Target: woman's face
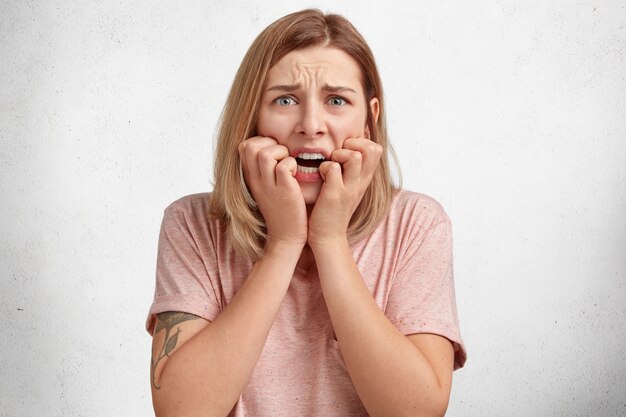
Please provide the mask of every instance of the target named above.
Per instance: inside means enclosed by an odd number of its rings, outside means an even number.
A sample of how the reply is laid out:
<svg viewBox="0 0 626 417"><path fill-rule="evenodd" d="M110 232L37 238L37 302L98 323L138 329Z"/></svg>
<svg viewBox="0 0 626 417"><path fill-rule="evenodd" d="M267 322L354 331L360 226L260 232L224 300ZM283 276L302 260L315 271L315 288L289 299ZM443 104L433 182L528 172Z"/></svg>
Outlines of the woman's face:
<svg viewBox="0 0 626 417"><path fill-rule="evenodd" d="M278 143L287 147L291 156L295 158L298 164L296 179L299 182L306 204L315 204L323 183L317 167L324 159L328 160L333 151L342 147L343 141L349 138L369 137L369 130L366 125L367 115L367 106L370 106L375 121L378 115L378 102L376 98L366 102L360 69L355 61L343 51L329 47L314 47L290 52L268 71L260 107L257 128L258 135L274 138Z"/></svg>

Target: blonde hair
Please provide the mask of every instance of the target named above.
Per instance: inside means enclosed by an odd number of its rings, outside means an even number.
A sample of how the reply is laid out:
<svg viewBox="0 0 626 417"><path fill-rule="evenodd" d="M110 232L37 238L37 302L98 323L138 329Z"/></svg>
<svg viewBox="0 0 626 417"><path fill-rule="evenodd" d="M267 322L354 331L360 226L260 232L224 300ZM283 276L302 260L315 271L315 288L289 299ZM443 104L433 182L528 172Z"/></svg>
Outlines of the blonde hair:
<svg viewBox="0 0 626 417"><path fill-rule="evenodd" d="M348 230L349 241L356 241L371 233L380 220L387 214L394 189L389 168L388 154L395 157L387 136L382 85L372 52L363 38L348 20L341 16L333 14L323 14L320 10L308 9L285 16L268 26L254 41L245 56L236 75L223 111L217 133L217 142L214 165L214 189L211 200L211 212L226 224L236 249L252 258L262 256L267 233L265 222L244 181L238 150L239 143L257 134L256 129L259 108L267 73L279 60L291 51L316 46L325 46L340 49L353 58L361 69L363 85L367 102L376 97L379 101L379 120L374 120L368 105L367 125L370 132L370 139L383 147L383 155L371 183L351 219Z"/></svg>

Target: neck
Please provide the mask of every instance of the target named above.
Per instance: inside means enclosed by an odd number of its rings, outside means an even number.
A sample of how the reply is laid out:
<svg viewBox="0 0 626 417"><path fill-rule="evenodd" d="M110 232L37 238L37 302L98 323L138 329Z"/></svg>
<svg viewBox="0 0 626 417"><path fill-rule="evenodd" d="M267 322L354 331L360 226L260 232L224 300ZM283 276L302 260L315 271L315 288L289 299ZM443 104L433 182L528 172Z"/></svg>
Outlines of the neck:
<svg viewBox="0 0 626 417"><path fill-rule="evenodd" d="M311 270L315 263L315 260L313 254L309 245L308 244L304 246L301 254L297 264L298 267L306 271Z"/></svg>

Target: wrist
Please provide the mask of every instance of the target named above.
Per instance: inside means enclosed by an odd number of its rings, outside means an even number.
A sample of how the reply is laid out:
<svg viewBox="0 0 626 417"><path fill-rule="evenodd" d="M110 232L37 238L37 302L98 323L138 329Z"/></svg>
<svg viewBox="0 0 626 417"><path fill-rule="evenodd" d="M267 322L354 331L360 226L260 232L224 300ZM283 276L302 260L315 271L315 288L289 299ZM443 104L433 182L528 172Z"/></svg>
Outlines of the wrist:
<svg viewBox="0 0 626 417"><path fill-rule="evenodd" d="M292 257L299 258L306 243L307 242L303 242L284 240L268 237L264 248L264 252L266 257L272 257L276 256L284 259Z"/></svg>
<svg viewBox="0 0 626 417"><path fill-rule="evenodd" d="M308 244L311 248L314 254L333 253L338 253L340 249L349 249L349 245L348 241L347 236L343 235L344 236L327 236L322 238L310 239L308 242Z"/></svg>

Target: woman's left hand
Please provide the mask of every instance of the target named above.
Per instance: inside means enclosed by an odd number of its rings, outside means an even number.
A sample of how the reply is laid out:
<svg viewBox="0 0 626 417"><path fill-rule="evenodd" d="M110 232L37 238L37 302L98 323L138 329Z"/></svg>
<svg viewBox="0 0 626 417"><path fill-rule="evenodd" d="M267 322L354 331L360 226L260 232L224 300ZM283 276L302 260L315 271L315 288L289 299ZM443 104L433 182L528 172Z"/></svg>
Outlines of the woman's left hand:
<svg viewBox="0 0 626 417"><path fill-rule="evenodd" d="M320 193L309 218L308 242L310 246L335 243L339 241L345 241L347 236L347 230L351 217L359 204L373 177L383 152L383 148L378 144L368 139L362 138L349 138L344 141L343 148L335 150L331 155L330 161L323 162L320 166L320 173L324 181Z"/></svg>

